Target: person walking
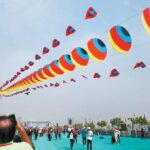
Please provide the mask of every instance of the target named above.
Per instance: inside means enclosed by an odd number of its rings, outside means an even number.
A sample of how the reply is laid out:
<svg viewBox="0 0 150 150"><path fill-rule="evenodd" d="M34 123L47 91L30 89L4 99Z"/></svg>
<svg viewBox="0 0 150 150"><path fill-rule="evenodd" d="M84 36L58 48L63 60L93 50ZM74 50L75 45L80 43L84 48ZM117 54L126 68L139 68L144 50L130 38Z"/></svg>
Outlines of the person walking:
<svg viewBox="0 0 150 150"><path fill-rule="evenodd" d="M74 142L77 143L78 133L78 129L75 129L73 132L74 138Z"/></svg>
<svg viewBox="0 0 150 150"><path fill-rule="evenodd" d="M82 141L83 145L86 145L87 133L87 132L86 128L84 128L81 133L82 137Z"/></svg>
<svg viewBox="0 0 150 150"><path fill-rule="evenodd" d="M71 150L73 149L74 141L74 135L73 130L72 128L68 136L70 140L70 146Z"/></svg>
<svg viewBox="0 0 150 150"><path fill-rule="evenodd" d="M92 150L92 144L93 136L93 132L90 127L88 127L87 134L87 150Z"/></svg>
<svg viewBox="0 0 150 150"><path fill-rule="evenodd" d="M51 133L51 129L48 129L47 136L48 136L48 140L51 141L52 138Z"/></svg>

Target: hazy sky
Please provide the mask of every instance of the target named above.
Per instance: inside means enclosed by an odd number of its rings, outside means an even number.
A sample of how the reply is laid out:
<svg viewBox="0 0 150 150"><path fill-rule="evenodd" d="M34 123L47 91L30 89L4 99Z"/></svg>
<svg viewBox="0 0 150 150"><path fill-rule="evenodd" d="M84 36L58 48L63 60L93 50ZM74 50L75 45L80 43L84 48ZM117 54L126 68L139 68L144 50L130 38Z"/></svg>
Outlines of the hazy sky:
<svg viewBox="0 0 150 150"><path fill-rule="evenodd" d="M30 60L34 60L34 56L36 53L40 54L42 47L46 46L50 48L51 52L47 55L43 56L42 60L38 61L35 66L21 75L20 79L29 74L53 60L58 58L63 54L69 53L73 48L78 46L85 47L87 42L90 38L97 37L104 41L108 49L108 55L105 61L98 63L92 60L86 68L82 69L76 69L73 73L67 74L50 80L45 83L56 82L62 83L62 80L68 80L73 77L78 81L75 83L63 84L58 88L48 88L43 90L39 90L31 92L30 96L22 95L9 98L4 98L0 100L0 114L9 113L14 113L26 120L50 120L53 122L66 123L68 117L73 117L76 122L86 120L94 120L109 119L116 116L124 117L133 115L134 114L141 115L146 114L146 116L150 118L150 96L149 92L150 88L150 50L150 35L147 34L144 29L141 20L141 11L146 7L150 7L150 1L148 0L90 0L5 0L0 0L0 17L1 21L0 26L0 86ZM118 24L127 28L132 37L133 43L131 51L126 54L121 54L112 49L108 39L108 32L111 27ZM84 20L86 11L90 5L94 7L98 13L98 15L95 19L89 20ZM68 25L72 25L78 31L73 35L67 38L65 35L65 30ZM138 61L144 61L147 66L146 69L133 70L133 66ZM109 78L110 69L116 68L120 71L120 76L116 78ZM51 43L53 38L57 38L61 41L61 45L55 49L51 49ZM91 77L95 72L99 72L102 77L100 80L95 80ZM90 80L86 80L81 77L82 74L88 76Z"/></svg>

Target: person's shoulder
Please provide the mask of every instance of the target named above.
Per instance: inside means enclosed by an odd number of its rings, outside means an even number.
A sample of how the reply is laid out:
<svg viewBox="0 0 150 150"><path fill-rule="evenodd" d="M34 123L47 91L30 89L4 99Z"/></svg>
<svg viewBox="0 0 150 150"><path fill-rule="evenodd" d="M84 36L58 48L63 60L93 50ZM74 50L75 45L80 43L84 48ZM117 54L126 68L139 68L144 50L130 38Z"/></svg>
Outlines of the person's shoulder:
<svg viewBox="0 0 150 150"><path fill-rule="evenodd" d="M14 144L20 149L18 150L33 150L33 149L29 144L25 142L20 142L22 143L18 143Z"/></svg>

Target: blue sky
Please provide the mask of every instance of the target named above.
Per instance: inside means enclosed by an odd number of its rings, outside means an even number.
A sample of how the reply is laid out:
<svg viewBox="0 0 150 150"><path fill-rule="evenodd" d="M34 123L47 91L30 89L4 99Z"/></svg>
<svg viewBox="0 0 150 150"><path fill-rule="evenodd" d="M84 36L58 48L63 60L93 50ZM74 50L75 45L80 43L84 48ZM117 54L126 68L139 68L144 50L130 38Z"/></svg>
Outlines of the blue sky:
<svg viewBox="0 0 150 150"><path fill-rule="evenodd" d="M0 84L2 84L14 74L18 70L30 60L33 60L36 53L41 53L42 47L46 46L50 48L51 52L47 55L43 57L41 61L37 62L35 66L21 76L20 79L55 59L59 58L63 54L70 53L73 48L78 46L85 47L88 40L95 37L99 38L105 42L108 50L108 55L105 61L98 63L91 60L88 66L83 69L77 69L73 72L50 80L44 83L57 82L62 82L62 80L68 80L72 77L78 80L76 84L71 83L66 85L63 85L58 88L50 88L43 90L33 92L28 96L22 95L6 99L0 100L0 113L14 113L26 120L50 120L54 122L66 123L68 117L73 117L76 122L86 120L94 120L109 119L116 116L124 117L133 115L134 114L141 115L146 114L150 118L149 104L150 74L149 68L150 62L150 54L149 50L150 46L150 35L147 34L144 29L141 20L141 11L146 7L150 7L150 1L146 0L117 0L113 1L107 0L62 0L7 0L0 0L0 16L1 20L0 29ZM111 46L108 39L108 30L115 25L121 25L127 28L132 37L133 43L131 51L126 54L121 54L115 51ZM89 20L84 20L86 11L90 5L94 7L98 13L98 15L95 19ZM68 25L72 25L78 31L73 35L67 38L65 35L65 30ZM133 70L132 68L137 61L144 61L148 68L141 70ZM117 68L121 73L118 78L109 78L109 73L112 68ZM53 38L57 38L61 41L61 45L55 49L51 49L51 43ZM95 72L99 72L102 77L100 80L93 80L92 76ZM81 78L82 74L87 75L90 80L85 80Z"/></svg>

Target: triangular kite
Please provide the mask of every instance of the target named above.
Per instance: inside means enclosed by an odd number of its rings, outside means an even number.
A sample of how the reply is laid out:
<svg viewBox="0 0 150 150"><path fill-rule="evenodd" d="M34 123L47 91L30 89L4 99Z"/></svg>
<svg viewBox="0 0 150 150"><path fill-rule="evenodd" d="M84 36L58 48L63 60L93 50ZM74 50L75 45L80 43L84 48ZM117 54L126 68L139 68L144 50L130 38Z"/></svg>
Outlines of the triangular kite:
<svg viewBox="0 0 150 150"><path fill-rule="evenodd" d="M75 82L77 81L73 78L71 78L70 80L71 82Z"/></svg>
<svg viewBox="0 0 150 150"><path fill-rule="evenodd" d="M93 78L100 78L102 76L98 73L95 73L93 76Z"/></svg>
<svg viewBox="0 0 150 150"><path fill-rule="evenodd" d="M60 41L59 41L56 39L54 39L52 43L52 47L54 48L60 45Z"/></svg>
<svg viewBox="0 0 150 150"><path fill-rule="evenodd" d="M31 61L29 61L28 65L31 66L33 66L35 64Z"/></svg>
<svg viewBox="0 0 150 150"><path fill-rule="evenodd" d="M76 31L72 26L68 26L66 30L66 36L68 36L76 32Z"/></svg>
<svg viewBox="0 0 150 150"><path fill-rule="evenodd" d="M46 54L49 53L50 50L46 47L44 47L43 50L42 54Z"/></svg>
<svg viewBox="0 0 150 150"><path fill-rule="evenodd" d="M119 74L120 76L120 74L117 69L113 69L110 74L110 77L117 77Z"/></svg>
<svg viewBox="0 0 150 150"><path fill-rule="evenodd" d="M145 68L147 66L142 62L137 62L134 67L134 69L139 68Z"/></svg>
<svg viewBox="0 0 150 150"><path fill-rule="evenodd" d="M97 12L95 11L93 7L90 7L87 11L85 18L85 19L89 19L93 18L97 16Z"/></svg>
<svg viewBox="0 0 150 150"><path fill-rule="evenodd" d="M55 87L59 87L60 84L59 83L55 83Z"/></svg>
<svg viewBox="0 0 150 150"><path fill-rule="evenodd" d="M41 58L41 56L37 54L35 56L35 60L40 60Z"/></svg>

